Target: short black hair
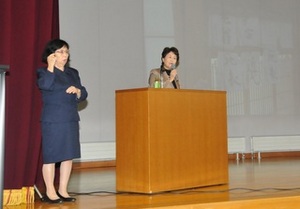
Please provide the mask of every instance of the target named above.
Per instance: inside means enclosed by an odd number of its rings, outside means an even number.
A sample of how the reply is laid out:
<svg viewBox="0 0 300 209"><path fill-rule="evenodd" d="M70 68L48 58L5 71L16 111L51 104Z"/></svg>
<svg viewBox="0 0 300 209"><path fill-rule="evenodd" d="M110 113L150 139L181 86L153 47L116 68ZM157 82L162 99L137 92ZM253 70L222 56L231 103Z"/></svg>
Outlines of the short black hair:
<svg viewBox="0 0 300 209"><path fill-rule="evenodd" d="M42 54L42 62L46 63L47 65L47 57L51 54L55 52L56 50L61 48L65 46L66 47L69 49L69 45L66 41L59 39L52 39L54 40L49 41L46 45L44 50ZM69 63L69 58L68 61Z"/></svg>
<svg viewBox="0 0 300 209"><path fill-rule="evenodd" d="M179 52L177 48L175 47L165 47L163 50L161 55L161 59L165 58L165 57L168 53L173 52L177 57L176 67L180 66L179 65ZM163 67L163 62L162 65Z"/></svg>

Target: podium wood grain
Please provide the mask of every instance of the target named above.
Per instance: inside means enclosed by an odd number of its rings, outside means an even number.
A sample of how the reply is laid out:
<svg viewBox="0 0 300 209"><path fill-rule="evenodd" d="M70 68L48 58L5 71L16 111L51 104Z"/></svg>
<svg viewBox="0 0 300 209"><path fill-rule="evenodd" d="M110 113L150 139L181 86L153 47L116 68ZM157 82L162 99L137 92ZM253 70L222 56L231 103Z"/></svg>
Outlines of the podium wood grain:
<svg viewBox="0 0 300 209"><path fill-rule="evenodd" d="M160 89L146 88L139 89L117 90L116 93L116 191L122 191L144 193L152 193L213 185L224 184L228 183L227 128L226 103L226 93L222 91Z"/></svg>

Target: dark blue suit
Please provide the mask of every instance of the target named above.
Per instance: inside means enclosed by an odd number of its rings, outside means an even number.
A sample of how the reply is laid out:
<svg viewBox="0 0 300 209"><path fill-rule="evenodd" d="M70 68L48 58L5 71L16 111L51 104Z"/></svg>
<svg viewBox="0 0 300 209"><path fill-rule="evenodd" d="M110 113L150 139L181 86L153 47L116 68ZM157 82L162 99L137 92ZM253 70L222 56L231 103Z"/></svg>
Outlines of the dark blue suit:
<svg viewBox="0 0 300 209"><path fill-rule="evenodd" d="M42 126L43 150L44 163L53 163L80 157L79 128L78 121L80 120L78 112L78 103L86 99L88 94L85 88L81 83L78 71L75 69L66 67L63 71L55 68L53 74L45 68L40 68L37 70L38 80L37 79L38 86L42 94L43 107L41 116ZM65 91L71 86L81 89L81 95L78 99L76 94L69 94Z"/></svg>

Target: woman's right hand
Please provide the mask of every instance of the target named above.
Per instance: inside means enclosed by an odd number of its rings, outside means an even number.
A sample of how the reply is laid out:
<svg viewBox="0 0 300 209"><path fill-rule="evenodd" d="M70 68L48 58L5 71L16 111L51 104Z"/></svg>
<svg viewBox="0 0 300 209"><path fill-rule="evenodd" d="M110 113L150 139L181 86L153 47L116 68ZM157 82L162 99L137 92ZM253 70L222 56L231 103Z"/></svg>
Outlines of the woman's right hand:
<svg viewBox="0 0 300 209"><path fill-rule="evenodd" d="M54 70L55 62L56 62L56 58L54 53L50 54L47 58L48 67L46 68L51 72L55 71Z"/></svg>

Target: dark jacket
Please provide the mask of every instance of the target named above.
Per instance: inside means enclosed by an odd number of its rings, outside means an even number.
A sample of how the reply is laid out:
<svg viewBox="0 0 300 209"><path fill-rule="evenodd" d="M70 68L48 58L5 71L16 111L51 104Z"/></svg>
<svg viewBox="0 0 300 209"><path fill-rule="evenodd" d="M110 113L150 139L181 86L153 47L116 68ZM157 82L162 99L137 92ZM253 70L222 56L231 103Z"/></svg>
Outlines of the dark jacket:
<svg viewBox="0 0 300 209"><path fill-rule="evenodd" d="M78 121L80 120L78 112L78 103L86 99L88 94L84 86L81 85L81 83L78 71L75 69L66 67L63 71L55 68L53 74L45 68L39 68L37 71L38 80L37 81L38 86L42 94L43 108L42 107L41 121L46 122L63 122ZM79 99L76 94L69 94L65 92L70 86L74 86L77 88L81 89L81 95Z"/></svg>

